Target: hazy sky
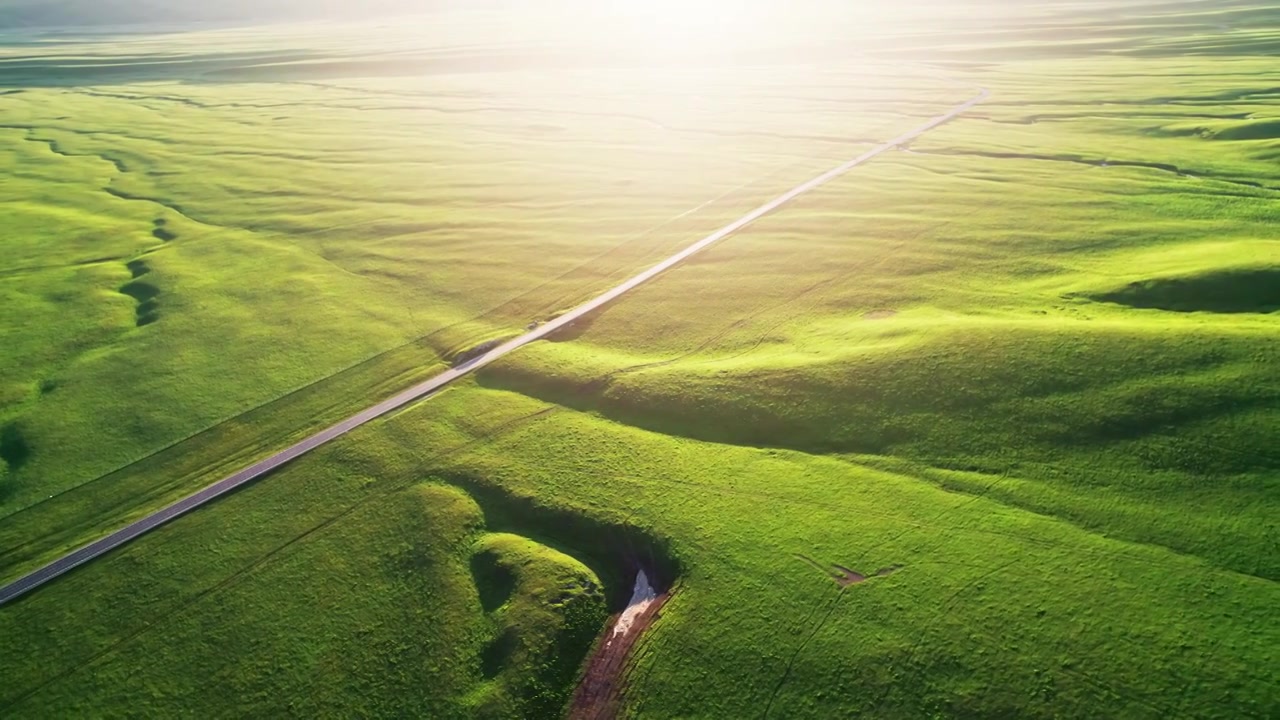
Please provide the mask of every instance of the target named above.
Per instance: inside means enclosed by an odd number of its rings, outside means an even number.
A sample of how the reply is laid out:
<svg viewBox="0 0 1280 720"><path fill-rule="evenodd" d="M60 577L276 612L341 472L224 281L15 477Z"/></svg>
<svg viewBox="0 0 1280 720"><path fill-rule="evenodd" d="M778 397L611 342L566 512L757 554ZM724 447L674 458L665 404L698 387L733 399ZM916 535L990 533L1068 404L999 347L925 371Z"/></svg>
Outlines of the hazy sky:
<svg viewBox="0 0 1280 720"><path fill-rule="evenodd" d="M420 13L445 8L455 9L508 8L524 13L544 9L551 11L573 7L578 14L622 13L677 16L707 20L770 11L781 15L819 11L840 16L915 15L934 18L940 12L961 19L966 7L979 6L1022 13L1037 7L1049 8L1059 4L1050 0L1034 3L1016 3L1011 0L743 0L221 0L202 2L187 0L0 0L0 25L10 27L51 24L64 25L118 23L168 23L186 21L249 22L288 19L345 18L368 18L408 12ZM1129 3L1096 1L1102 7ZM1074 4L1089 3L1095 0L1074 0Z"/></svg>

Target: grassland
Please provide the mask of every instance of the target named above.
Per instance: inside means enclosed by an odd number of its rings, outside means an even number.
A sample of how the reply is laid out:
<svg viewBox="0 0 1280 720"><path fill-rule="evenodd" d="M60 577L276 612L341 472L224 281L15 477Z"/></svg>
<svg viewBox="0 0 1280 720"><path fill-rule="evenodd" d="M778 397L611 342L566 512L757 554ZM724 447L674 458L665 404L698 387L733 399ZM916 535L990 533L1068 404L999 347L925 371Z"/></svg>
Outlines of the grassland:
<svg viewBox="0 0 1280 720"><path fill-rule="evenodd" d="M773 128L787 118L764 100L786 77L685 103L672 100L671 78L623 77L615 88L592 72L552 89L533 80L456 77L364 82L367 87L152 84L109 90L28 88L6 97L10 162L24 171L7 181L14 226L25 230L5 279L13 323L35 328L10 347L5 376L4 426L16 449L3 484L6 569L18 569L200 484L179 476L216 474L430 372L460 351L554 314L626 277L694 236L712 229L894 128L900 110L887 78L864 84L856 94L881 100L884 109L860 114L855 136L818 134L843 119L837 106L806 118L813 136L779 150ZM963 94L917 75L920 96L944 105ZM817 97L844 79L838 71L802 91ZM82 127L83 117L103 118L103 126Z"/></svg>
<svg viewBox="0 0 1280 720"><path fill-rule="evenodd" d="M0 72L15 92L3 95L5 268L0 567L8 577L437 368L458 352L564 309L805 178L988 87L993 97L971 114L815 193L556 338L526 349L444 396L373 425L0 611L6 716L181 714L555 717L607 613L624 600L634 559L658 565L677 588L629 669L628 712L635 717L1271 717L1280 712L1277 528L1280 428L1277 98L1267 53L1280 35L1276 13L1249 4L1114 7L1104 24L1084 6L1009 28L987 18L966 32L870 38L865 50L934 65L867 60L740 70L534 69L506 60L414 58L405 74L351 50L339 58L303 30L274 61L263 38L237 31L201 37L237 51L183 59L186 36L58 46L41 59L16 46ZM844 588L822 569L838 565L879 577Z"/></svg>

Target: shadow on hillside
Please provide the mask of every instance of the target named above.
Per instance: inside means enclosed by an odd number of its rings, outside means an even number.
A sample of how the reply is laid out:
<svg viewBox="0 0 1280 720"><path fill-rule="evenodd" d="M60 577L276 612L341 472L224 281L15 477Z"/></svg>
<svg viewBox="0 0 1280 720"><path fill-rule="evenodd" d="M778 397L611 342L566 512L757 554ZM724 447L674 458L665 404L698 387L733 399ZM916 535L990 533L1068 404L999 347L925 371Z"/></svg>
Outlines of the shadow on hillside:
<svg viewBox="0 0 1280 720"><path fill-rule="evenodd" d="M19 428L13 424L9 424L0 433L0 460L3 460L10 469L16 470L22 467L30 456L31 450Z"/></svg>
<svg viewBox="0 0 1280 720"><path fill-rule="evenodd" d="M1280 310L1280 268L1228 270L1178 278L1163 278L1135 282L1117 290L1085 296L1090 299L1144 309L1156 309L1177 312L1209 312L1229 314L1250 313L1269 313Z"/></svg>
<svg viewBox="0 0 1280 720"><path fill-rule="evenodd" d="M489 531L517 534L578 559L596 573L603 583L610 611L615 612L625 608L630 597L637 571L643 569L652 576L654 585L664 589L670 587L681 572L681 567L667 541L640 527L555 506L532 496L515 495L499 485L472 475L454 471L436 472L441 480L464 491L483 508ZM471 567L492 591L490 596L482 598L482 603L496 607L505 601L502 590L505 584L482 559Z"/></svg>

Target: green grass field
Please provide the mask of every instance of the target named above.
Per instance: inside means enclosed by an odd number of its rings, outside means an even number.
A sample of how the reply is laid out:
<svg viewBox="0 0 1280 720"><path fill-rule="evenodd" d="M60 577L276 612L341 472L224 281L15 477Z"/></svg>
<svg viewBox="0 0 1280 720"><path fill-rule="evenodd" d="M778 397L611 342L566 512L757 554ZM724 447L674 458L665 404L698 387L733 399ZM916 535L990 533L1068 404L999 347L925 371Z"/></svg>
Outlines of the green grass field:
<svg viewBox="0 0 1280 720"><path fill-rule="evenodd" d="M0 610L0 713L7 717L228 716L559 717L638 559L674 580L674 593L627 668L629 717L1274 717L1280 713L1280 13L1256 2L1079 4L1013 10L975 2L815 25L803 11L742 54L615 57L606 40L480 11L417 27L282 25L273 28L0 36L0 579L11 579L440 370L470 348L555 316L803 181L988 89L992 97L964 116L818 190L550 340L500 361L441 396L391 415Z"/></svg>

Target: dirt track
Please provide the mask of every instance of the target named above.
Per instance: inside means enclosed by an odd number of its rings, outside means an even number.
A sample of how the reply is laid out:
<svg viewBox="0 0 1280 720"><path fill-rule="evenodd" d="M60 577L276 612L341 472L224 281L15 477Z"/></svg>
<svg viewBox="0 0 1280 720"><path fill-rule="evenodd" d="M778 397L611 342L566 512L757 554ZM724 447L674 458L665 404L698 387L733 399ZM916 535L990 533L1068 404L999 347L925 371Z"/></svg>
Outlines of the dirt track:
<svg viewBox="0 0 1280 720"><path fill-rule="evenodd" d="M582 679L571 700L568 715L569 720L613 720L620 711L626 688L626 677L624 670L637 641L660 614L661 609L670 597L670 591L663 591L655 595L640 612L629 614L625 611L613 616L606 627L599 644L589 659Z"/></svg>

